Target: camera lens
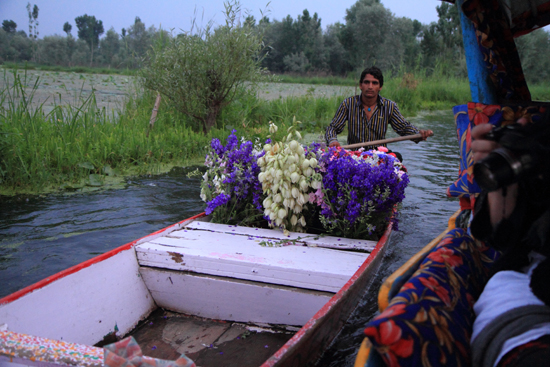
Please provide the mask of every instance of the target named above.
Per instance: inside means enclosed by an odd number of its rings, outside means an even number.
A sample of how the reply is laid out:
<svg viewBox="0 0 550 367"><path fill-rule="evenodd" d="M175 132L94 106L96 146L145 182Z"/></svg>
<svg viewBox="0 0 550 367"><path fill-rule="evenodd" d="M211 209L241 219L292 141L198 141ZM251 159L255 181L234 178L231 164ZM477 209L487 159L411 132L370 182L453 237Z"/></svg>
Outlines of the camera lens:
<svg viewBox="0 0 550 367"><path fill-rule="evenodd" d="M520 161L514 153L507 149L502 148L498 148L482 160L474 165L474 178L481 188L488 191L493 191L511 184L517 181L517 177L526 169L524 162Z"/></svg>

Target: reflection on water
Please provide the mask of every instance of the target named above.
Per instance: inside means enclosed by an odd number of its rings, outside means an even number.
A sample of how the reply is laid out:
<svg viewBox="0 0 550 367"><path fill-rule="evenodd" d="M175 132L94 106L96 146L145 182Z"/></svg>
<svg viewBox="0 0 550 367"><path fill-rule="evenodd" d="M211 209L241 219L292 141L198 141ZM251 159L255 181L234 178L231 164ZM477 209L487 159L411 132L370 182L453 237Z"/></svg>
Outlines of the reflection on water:
<svg viewBox="0 0 550 367"><path fill-rule="evenodd" d="M317 366L353 366L356 353L363 339L364 325L377 314L377 292L383 280L445 229L449 218L459 207L458 200L446 197L446 189L458 176L459 159L457 135L452 112L438 113L411 119L411 122L420 129L432 129L435 135L427 141L416 144L408 141L391 144L390 149L400 152L404 158L404 164L408 170L410 181L400 212L399 231L393 232L381 269L371 287L377 291L365 295L357 309L348 321L342 333Z"/></svg>
<svg viewBox="0 0 550 367"><path fill-rule="evenodd" d="M90 194L50 195L45 197L15 198L1 198L0 227L0 297L4 296L62 270L196 214L204 210L204 206L199 197L200 189L200 178L186 178L188 170L180 168L163 175L129 180L125 189L113 190Z"/></svg>
<svg viewBox="0 0 550 367"><path fill-rule="evenodd" d="M130 180L125 189L88 194L23 198L0 198L0 298L57 272L203 211L204 206L199 197L200 178L186 178L188 170L177 169L167 174ZM390 148L401 153L410 175L410 182L400 213L399 231L393 233L381 271L375 280L376 287L397 268L446 228L448 218L458 209L458 200L446 198L446 187L458 177L458 143L452 112L422 116L411 120L418 128L434 130L435 135L427 141L417 144L408 141L391 144ZM376 293L366 295L358 310L349 321L345 331L329 354L322 360L321 365L353 366L354 355L362 339L363 326L376 312Z"/></svg>

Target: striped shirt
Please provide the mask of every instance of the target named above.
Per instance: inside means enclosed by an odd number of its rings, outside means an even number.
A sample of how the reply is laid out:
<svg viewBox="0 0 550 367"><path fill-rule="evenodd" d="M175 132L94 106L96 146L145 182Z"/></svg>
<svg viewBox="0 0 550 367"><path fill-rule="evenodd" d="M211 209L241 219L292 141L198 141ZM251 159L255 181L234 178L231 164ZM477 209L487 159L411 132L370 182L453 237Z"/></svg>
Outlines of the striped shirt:
<svg viewBox="0 0 550 367"><path fill-rule="evenodd" d="M325 137L327 144L337 140L337 135L343 131L347 120L349 123L347 144L354 144L377 140L384 139L386 134L388 123L392 126L393 130L402 136L420 133L418 129L404 119L400 112L396 103L388 99L378 96L378 101L376 106L370 119L368 120L361 101L361 95L357 95L344 100L338 109L332 121L326 130ZM367 146L366 150L375 148L375 146Z"/></svg>

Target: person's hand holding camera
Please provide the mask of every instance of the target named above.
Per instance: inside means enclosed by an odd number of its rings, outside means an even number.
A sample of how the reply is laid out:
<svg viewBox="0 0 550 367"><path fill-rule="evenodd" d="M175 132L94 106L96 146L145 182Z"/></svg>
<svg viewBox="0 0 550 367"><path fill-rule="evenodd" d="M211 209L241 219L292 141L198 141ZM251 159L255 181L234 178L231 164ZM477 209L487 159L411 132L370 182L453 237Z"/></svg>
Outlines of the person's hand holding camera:
<svg viewBox="0 0 550 367"><path fill-rule="evenodd" d="M488 193L488 199L491 224L494 226L501 220L509 217L514 210L518 194L518 184L516 183L510 185ZM500 147L499 143L493 140L485 139L486 135L494 129L493 125L487 123L478 125L472 129L471 135L472 139L471 148L473 155L474 164L479 162L488 156L491 152ZM528 121L522 118L516 122L523 124Z"/></svg>

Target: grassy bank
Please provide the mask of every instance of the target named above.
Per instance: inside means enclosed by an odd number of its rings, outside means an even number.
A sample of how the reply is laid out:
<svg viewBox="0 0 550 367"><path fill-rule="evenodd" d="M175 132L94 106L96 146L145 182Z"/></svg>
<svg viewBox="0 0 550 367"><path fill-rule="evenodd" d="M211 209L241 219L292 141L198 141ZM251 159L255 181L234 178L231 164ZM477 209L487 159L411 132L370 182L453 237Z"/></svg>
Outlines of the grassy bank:
<svg viewBox="0 0 550 367"><path fill-rule="evenodd" d="M130 97L123 109L109 111L104 108L98 108L94 93L85 99L78 95L74 99L82 101L79 106L56 105L51 112L46 113L41 105L33 104L34 95L39 87L38 81L24 80L24 76L17 74L0 91L0 193L6 195L29 192L46 192L59 189L78 190L88 187L104 187L111 182L113 176L121 177L140 174L157 173L171 165L201 164L206 152L206 148L214 137L223 141L232 129L236 129L239 134L248 138L265 140L268 134L268 124L269 120L290 124L294 115L306 120L305 131L322 131L321 124L330 120L339 102L337 98L317 100L305 97L286 100L264 101L243 90L239 98L220 115L217 128L204 135L196 122L177 111L163 99L154 127L150 130L149 125L155 94L137 89L127 93ZM29 85L34 87L30 90L24 87Z"/></svg>
<svg viewBox="0 0 550 367"><path fill-rule="evenodd" d="M154 127L149 130L149 122L155 98L154 94L134 86L125 105L116 111L98 107L93 93L87 98L76 96L74 101L81 100L78 106L56 105L50 113L33 103L34 93L40 85L36 80L23 80L19 74L0 90L0 194L8 195L29 192L35 193L56 190L80 190L84 188L107 187L111 182L129 175L158 173L174 165L201 164L207 148L213 138L225 139L232 129L236 129L239 136L263 141L268 137L268 121L274 121L282 128L289 127L294 116L303 123L301 131L321 136L331 120L343 97L315 98L308 96L263 100L244 90L239 93L239 98L226 108L218 118L217 127L204 136L197 123L175 109L163 98ZM405 77L386 80L382 95L397 102L404 116L413 116L421 110L450 109L453 105L465 103L470 99L468 83L463 80ZM547 89L533 90L534 98L538 93L548 101ZM35 86L30 91L25 85Z"/></svg>

